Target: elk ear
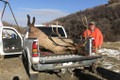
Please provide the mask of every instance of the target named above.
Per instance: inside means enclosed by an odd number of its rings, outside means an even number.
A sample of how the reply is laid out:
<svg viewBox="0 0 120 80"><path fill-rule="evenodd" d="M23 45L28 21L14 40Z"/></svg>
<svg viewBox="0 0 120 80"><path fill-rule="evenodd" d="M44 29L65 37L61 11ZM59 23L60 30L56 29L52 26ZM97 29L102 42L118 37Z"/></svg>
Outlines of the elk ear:
<svg viewBox="0 0 120 80"><path fill-rule="evenodd" d="M31 22L30 24L30 17L31 16L27 15L27 19L28 19L27 25L30 26Z"/></svg>
<svg viewBox="0 0 120 80"><path fill-rule="evenodd" d="M35 23L35 17L33 17L33 20L32 25L36 24Z"/></svg>

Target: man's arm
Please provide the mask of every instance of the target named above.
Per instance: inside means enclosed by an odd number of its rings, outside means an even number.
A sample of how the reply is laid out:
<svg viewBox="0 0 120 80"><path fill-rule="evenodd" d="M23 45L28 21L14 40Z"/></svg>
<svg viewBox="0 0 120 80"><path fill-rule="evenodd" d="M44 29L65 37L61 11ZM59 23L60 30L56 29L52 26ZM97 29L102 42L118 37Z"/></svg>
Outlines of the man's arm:
<svg viewBox="0 0 120 80"><path fill-rule="evenodd" d="M103 41L103 36L100 30L99 42L99 48L101 48Z"/></svg>
<svg viewBox="0 0 120 80"><path fill-rule="evenodd" d="M87 36L86 29L83 34L83 37L86 37Z"/></svg>

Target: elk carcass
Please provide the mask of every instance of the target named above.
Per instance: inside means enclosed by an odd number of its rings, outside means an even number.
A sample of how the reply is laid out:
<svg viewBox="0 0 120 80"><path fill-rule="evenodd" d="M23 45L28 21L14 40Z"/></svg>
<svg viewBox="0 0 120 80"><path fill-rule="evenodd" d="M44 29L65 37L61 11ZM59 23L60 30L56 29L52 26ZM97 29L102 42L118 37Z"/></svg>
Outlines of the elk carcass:
<svg viewBox="0 0 120 80"><path fill-rule="evenodd" d="M77 54L78 53L84 55L86 54L84 45L83 44L79 45L74 43L72 39L62 39L58 33L59 38L48 36L43 32L34 26L35 21L35 17L33 17L33 21L31 24L30 20L30 16L28 15L27 14L28 19L28 23L27 24L30 28L29 38L37 38L39 42L39 46L44 47L44 48L49 50L55 53L56 54L69 54L67 53L72 54Z"/></svg>

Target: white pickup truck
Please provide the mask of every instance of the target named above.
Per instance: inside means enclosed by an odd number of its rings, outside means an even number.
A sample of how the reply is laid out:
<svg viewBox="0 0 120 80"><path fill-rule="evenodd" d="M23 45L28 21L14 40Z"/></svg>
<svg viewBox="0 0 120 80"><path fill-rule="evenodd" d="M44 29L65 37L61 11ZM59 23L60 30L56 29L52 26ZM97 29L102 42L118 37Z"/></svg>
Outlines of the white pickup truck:
<svg viewBox="0 0 120 80"><path fill-rule="evenodd" d="M21 36L17 31L17 30L8 26L2 26L4 27L0 27L0 56L2 59L6 55L22 54L23 63L24 63L26 70L28 73L30 79L32 80L36 80L38 79L38 75L37 77L39 71L46 71L53 70L51 71L58 70L69 69L73 68L82 67L90 66L95 63L98 58L101 58L101 56L95 55L91 55L92 53L92 39L89 39L86 46L86 51L87 49L88 54L91 54L88 56L84 56L71 54L57 55L56 55L50 51L45 49L41 47L39 47L38 43L38 39L33 38L29 38L29 28L28 28L24 38L23 40ZM55 25L36 25L36 27L43 31L45 34L49 36L50 35L55 37L59 37L58 36L53 34L51 35L52 30L52 26L55 30L57 26ZM63 38L67 38L67 35L65 30L62 26L58 26L58 29L59 32ZM7 4L8 4L14 18L16 23L17 24L16 20L13 14L12 10L8 1L0 0L1 1L5 3L5 7L2 9L5 9L6 5Z"/></svg>
<svg viewBox="0 0 120 80"><path fill-rule="evenodd" d="M38 77L37 76L39 71L47 71L52 70L52 71L56 70L69 69L73 68L82 67L90 66L95 63L98 58L101 58L101 56L95 55L91 55L92 54L92 40L94 39L89 39L87 43L86 48L87 51L90 55L88 56L84 56L71 54L57 55L48 50L45 49L41 47L39 47L38 40L38 39L33 38L29 38L29 26L26 33L26 34L24 38L24 44L23 49L24 47L23 61L26 68L28 72L29 76L31 80L37 80ZM65 30L64 27L60 26L52 25L35 25L38 29L42 30L45 34L49 36L49 35L56 37L58 37L58 36L53 34L51 35L52 31L52 26L55 32L56 27L58 27L58 30L59 32L63 38L67 38L67 35Z"/></svg>
<svg viewBox="0 0 120 80"><path fill-rule="evenodd" d="M9 55L22 54L23 46L23 40L21 36L16 29L13 28L8 26L2 26L4 27L0 27L0 59L3 59L5 57L3 56Z"/></svg>

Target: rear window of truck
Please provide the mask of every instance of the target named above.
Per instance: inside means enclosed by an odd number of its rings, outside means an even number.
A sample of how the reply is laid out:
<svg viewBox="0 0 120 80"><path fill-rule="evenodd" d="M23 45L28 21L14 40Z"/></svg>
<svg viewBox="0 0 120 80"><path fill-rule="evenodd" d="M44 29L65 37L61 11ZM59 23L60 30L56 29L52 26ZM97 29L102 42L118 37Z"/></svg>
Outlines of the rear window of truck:
<svg viewBox="0 0 120 80"><path fill-rule="evenodd" d="M51 35L53 37L58 37L58 35L54 34L52 34L52 27L36 27L39 29L43 31L46 35L50 36ZM58 27L58 31L61 36L64 37L65 37L65 34L62 28L60 27ZM54 32L56 33L56 27L53 27Z"/></svg>

